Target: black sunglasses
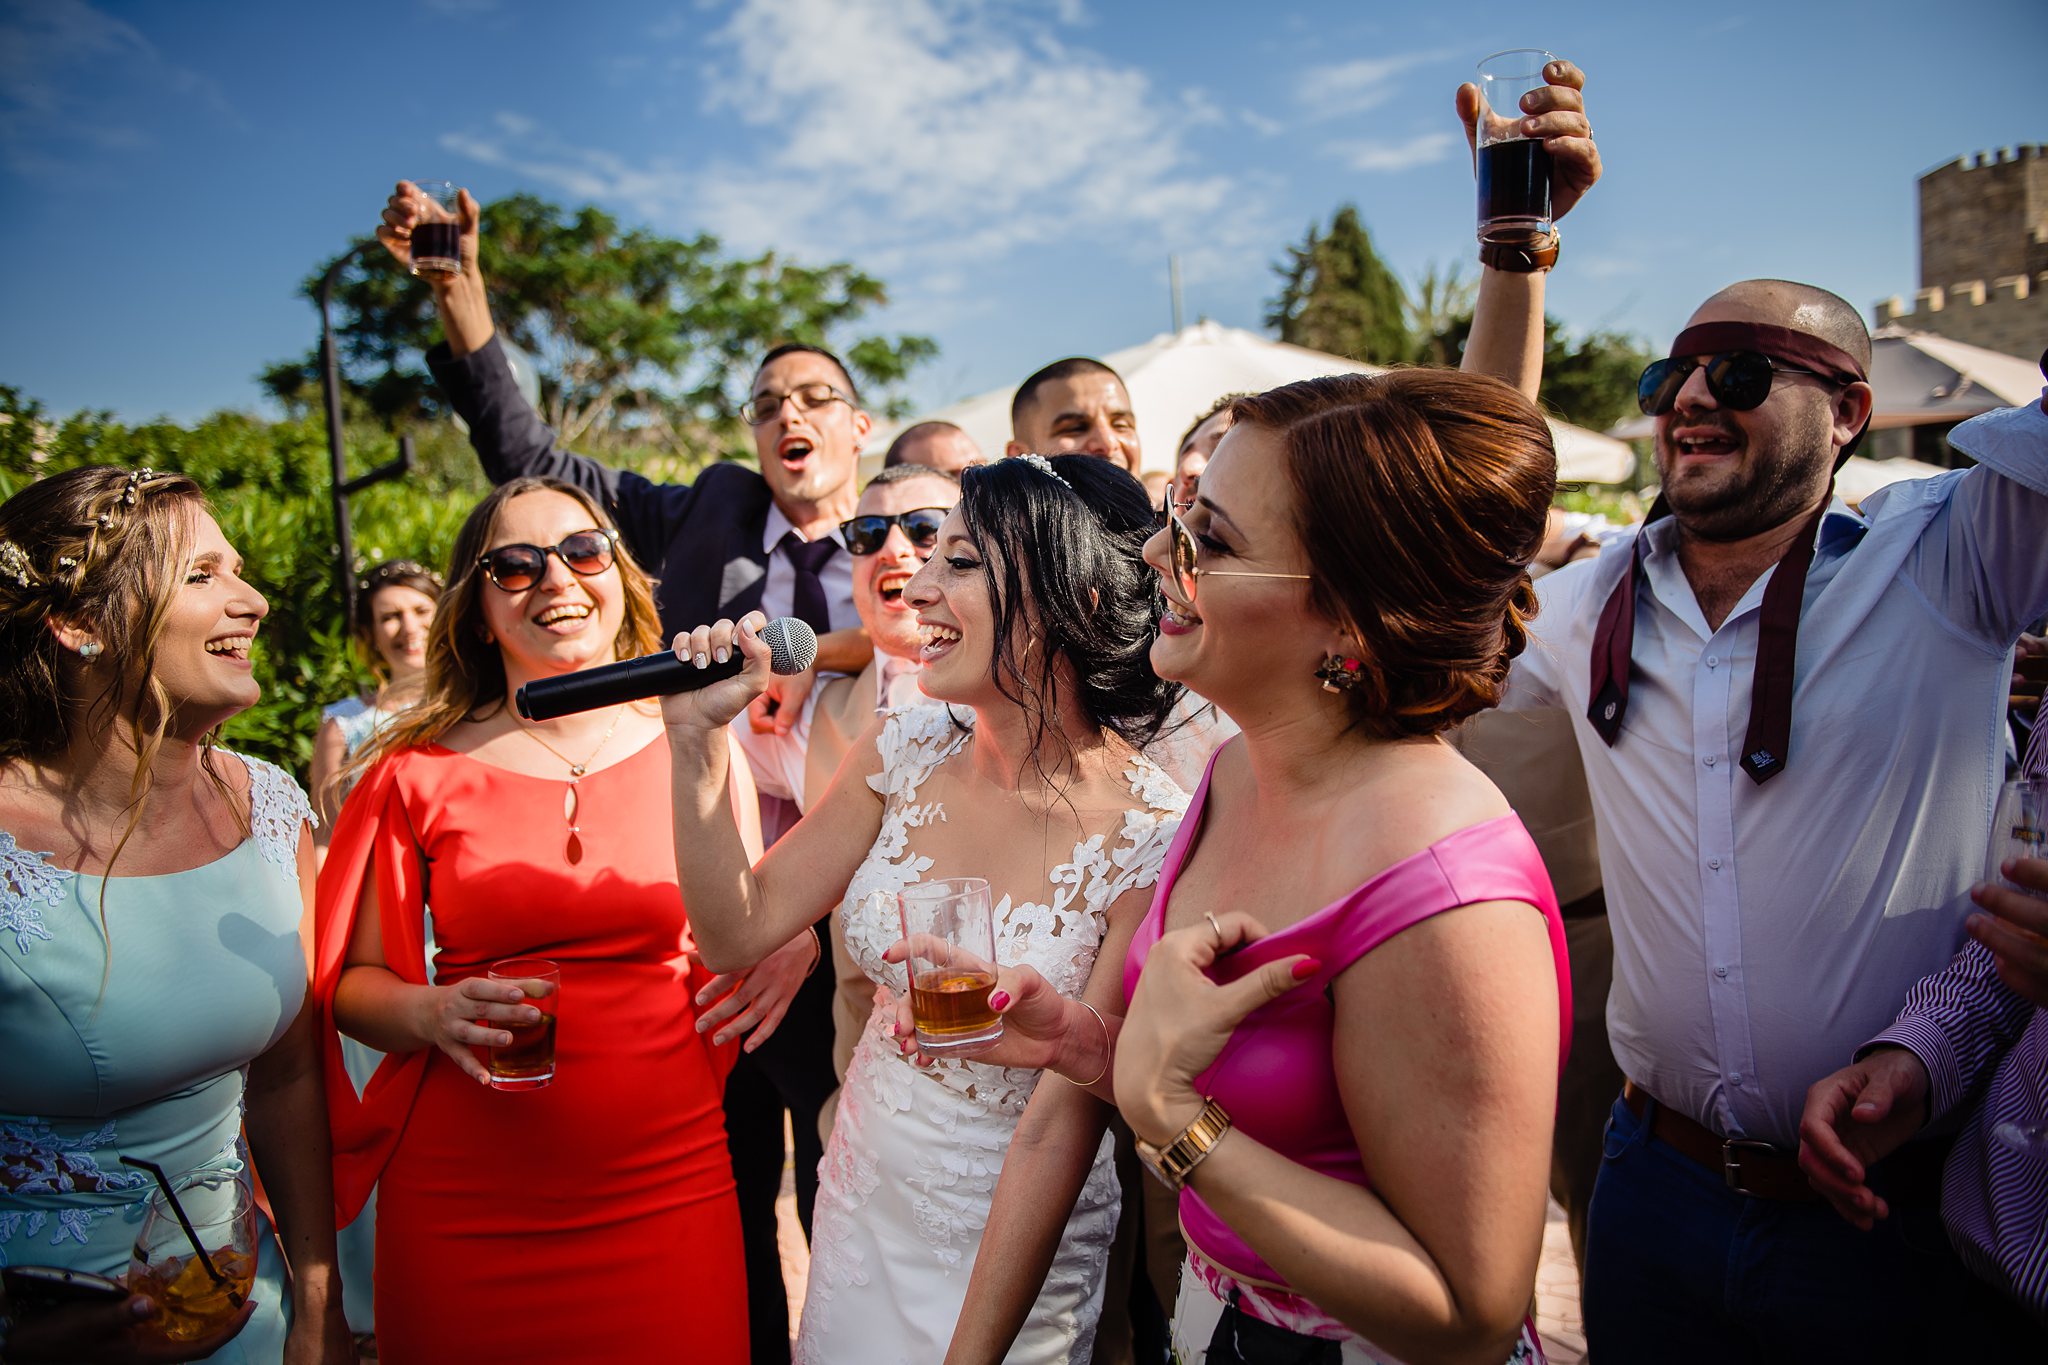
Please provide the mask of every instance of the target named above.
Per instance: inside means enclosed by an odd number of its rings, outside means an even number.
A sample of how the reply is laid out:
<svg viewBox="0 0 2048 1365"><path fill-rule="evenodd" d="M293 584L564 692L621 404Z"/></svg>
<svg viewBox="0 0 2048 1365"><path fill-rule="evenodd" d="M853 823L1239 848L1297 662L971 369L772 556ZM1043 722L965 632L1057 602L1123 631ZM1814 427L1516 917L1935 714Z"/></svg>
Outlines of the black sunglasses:
<svg viewBox="0 0 2048 1365"><path fill-rule="evenodd" d="M556 545L547 547L518 543L498 547L479 556L478 562L494 586L508 592L526 591L545 577L547 556L555 555L575 574L586 577L598 575L611 568L615 560L617 532L607 529L592 529L571 534Z"/></svg>
<svg viewBox="0 0 2048 1365"><path fill-rule="evenodd" d="M922 551L935 547L939 531L950 509L935 507L908 510L897 514L872 514L857 516L841 523L840 527L846 547L853 556L873 555L883 547L892 526L900 526L912 546Z"/></svg>
<svg viewBox="0 0 2048 1365"><path fill-rule="evenodd" d="M1779 363L1756 351L1732 351L1709 356L1704 363L1707 387L1717 403L1736 412L1757 409L1768 397L1777 373L1806 375L1837 386L1846 381L1808 369ZM1646 415L1661 416L1673 410L1680 390L1702 362L1692 357L1668 357L1650 363L1639 379L1637 397L1640 410Z"/></svg>

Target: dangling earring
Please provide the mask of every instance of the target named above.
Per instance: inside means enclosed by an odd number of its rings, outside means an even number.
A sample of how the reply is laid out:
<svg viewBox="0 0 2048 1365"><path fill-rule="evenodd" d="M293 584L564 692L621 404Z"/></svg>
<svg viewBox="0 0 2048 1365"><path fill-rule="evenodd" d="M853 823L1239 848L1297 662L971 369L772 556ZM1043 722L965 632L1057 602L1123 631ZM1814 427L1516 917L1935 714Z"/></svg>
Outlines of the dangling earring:
<svg viewBox="0 0 2048 1365"><path fill-rule="evenodd" d="M1362 684L1362 660L1335 653L1327 654L1313 675L1321 680L1323 690L1332 693L1356 688Z"/></svg>
<svg viewBox="0 0 2048 1365"><path fill-rule="evenodd" d="M77 648L77 653L88 663L92 662L103 650L103 644L96 640L89 639L80 644Z"/></svg>

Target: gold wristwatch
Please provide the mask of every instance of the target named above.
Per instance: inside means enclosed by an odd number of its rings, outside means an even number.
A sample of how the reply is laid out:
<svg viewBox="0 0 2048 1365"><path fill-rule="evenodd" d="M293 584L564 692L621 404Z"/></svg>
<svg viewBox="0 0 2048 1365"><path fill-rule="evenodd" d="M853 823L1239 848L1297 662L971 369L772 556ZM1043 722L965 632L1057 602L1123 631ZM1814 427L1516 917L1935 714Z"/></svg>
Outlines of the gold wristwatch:
<svg viewBox="0 0 2048 1365"><path fill-rule="evenodd" d="M1143 1164L1171 1190L1180 1190L1195 1167L1204 1159L1231 1127L1231 1119L1214 1098L1207 1100L1202 1110L1174 1140L1162 1149L1138 1137L1134 1145Z"/></svg>

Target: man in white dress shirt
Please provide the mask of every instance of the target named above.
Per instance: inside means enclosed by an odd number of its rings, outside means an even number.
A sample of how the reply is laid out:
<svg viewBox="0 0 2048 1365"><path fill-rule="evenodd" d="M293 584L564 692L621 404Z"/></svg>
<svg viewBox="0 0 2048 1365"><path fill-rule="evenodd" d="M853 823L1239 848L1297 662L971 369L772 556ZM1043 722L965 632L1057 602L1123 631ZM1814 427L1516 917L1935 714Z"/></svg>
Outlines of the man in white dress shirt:
<svg viewBox="0 0 2048 1365"><path fill-rule="evenodd" d="M1805 1091L1889 1023L1905 991L1955 952L2003 767L2002 719L2013 641L2048 605L2048 450L1982 453L1980 467L1879 492L1859 515L1831 497L1832 473L1870 418L1869 337L1853 307L1813 286L1761 279L1731 286L1704 303L1642 387L1670 512L1544 581L1531 644L1515 665L1507 707L1558 706L1572 716L1600 827L1601 863L1616 952L1607 1023L1628 1086L1614 1109L1588 1223L1584 1310L1590 1348L1602 1360L1992 1359L1965 1342L2010 1322L1958 1267L1938 1225L1939 1141L1901 1152L1871 1178L1887 1189L1895 1216L1870 1234L1852 1228L1812 1194L1795 1161Z"/></svg>

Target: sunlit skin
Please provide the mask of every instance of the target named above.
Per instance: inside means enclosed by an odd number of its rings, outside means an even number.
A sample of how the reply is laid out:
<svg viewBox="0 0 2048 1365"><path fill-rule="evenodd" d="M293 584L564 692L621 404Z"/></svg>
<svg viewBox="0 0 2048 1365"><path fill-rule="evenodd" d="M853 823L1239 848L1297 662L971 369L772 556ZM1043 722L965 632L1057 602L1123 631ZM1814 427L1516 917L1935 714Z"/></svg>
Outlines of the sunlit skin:
<svg viewBox="0 0 2048 1365"><path fill-rule="evenodd" d="M256 703L261 693L250 662L256 634L270 607L261 593L240 577L244 563L211 515L195 510L192 514L192 557L173 600L156 651L154 676L170 699L175 733L201 735Z"/></svg>
<svg viewBox="0 0 2048 1365"><path fill-rule="evenodd" d="M1176 504L1192 502L1197 495L1201 477L1223 436L1229 430L1232 420L1231 411L1227 408L1213 414L1196 427L1183 444L1177 456L1172 498Z"/></svg>
<svg viewBox="0 0 2048 1365"><path fill-rule="evenodd" d="M541 580L525 590L508 593L485 581L480 588L485 627L505 657L508 678L517 682L569 672L614 659L615 639L624 618L624 594L616 561L602 573L583 578L551 553ZM542 490L515 497L501 507L487 549L518 543L548 547L579 531L598 529L586 507L566 494Z"/></svg>
<svg viewBox="0 0 2048 1365"><path fill-rule="evenodd" d="M983 462L986 457L963 429L942 427L920 433L903 441L896 450L900 463L917 464L956 474L966 467Z"/></svg>
<svg viewBox="0 0 2048 1365"><path fill-rule="evenodd" d="M1341 639L1311 608L1307 582L1293 579L1203 575L1197 583L1197 605L1180 601L1172 570L1168 535L1163 529L1144 545L1145 560L1158 574L1167 609L1150 655L1154 671L1210 700L1255 717L1274 707L1299 707L1315 701L1313 671L1322 656L1317 647L1336 648ZM1197 545L1197 566L1229 573L1307 573L1291 521L1291 499L1279 437L1261 428L1241 425L1225 433L1203 475L1198 495L1182 517Z"/></svg>
<svg viewBox="0 0 2048 1365"><path fill-rule="evenodd" d="M751 429L760 466L776 502L791 522L809 538L829 534L831 528L851 515L857 499L857 461L873 423L866 413L847 401L829 401L808 411L785 399L772 419ZM824 384L850 396L851 385L847 376L824 355L796 351L769 362L755 375L749 396L757 401L765 395L786 395L804 384Z"/></svg>
<svg viewBox="0 0 2048 1365"><path fill-rule="evenodd" d="M959 705L995 704L1000 699L991 676L996 619L983 565L988 555L967 533L964 519L956 507L941 528L935 553L908 582L903 593L925 641L918 654L925 666L920 685L929 697Z"/></svg>
<svg viewBox="0 0 2048 1365"><path fill-rule="evenodd" d="M416 679L424 670L428 637L437 607L436 600L417 590L402 584L391 584L380 588L370 597L369 612L372 644L394 683Z"/></svg>
<svg viewBox="0 0 2048 1365"><path fill-rule="evenodd" d="M1013 438L1006 446L1006 455L1084 453L1114 460L1135 475L1141 464L1140 438L1129 394L1117 376L1099 371L1089 371L1041 384L1017 417Z"/></svg>
<svg viewBox="0 0 2048 1365"><path fill-rule="evenodd" d="M1702 367L1689 374L1670 413L1657 418L1655 447L1664 493L1677 516L1679 560L1709 626L1717 629L1750 586L1776 563L1811 513L1829 498L1834 455L1855 435L1870 411L1871 391L1867 383L1836 385L1810 375L1779 373L1762 405L1744 413L1725 408L1711 394ZM1788 294L1770 282L1750 282L1723 292L1696 310L1688 325L1722 321L1763 323L1823 334L1824 321L1801 296Z"/></svg>
<svg viewBox="0 0 2048 1365"><path fill-rule="evenodd" d="M878 652L899 659L918 659L922 643L915 607L907 600L906 587L933 552L914 547L900 526L892 526L884 543L873 555L853 556L853 594L855 607ZM856 515L890 515L923 508L953 508L961 494L957 484L938 478L919 478L868 488L859 501Z"/></svg>

